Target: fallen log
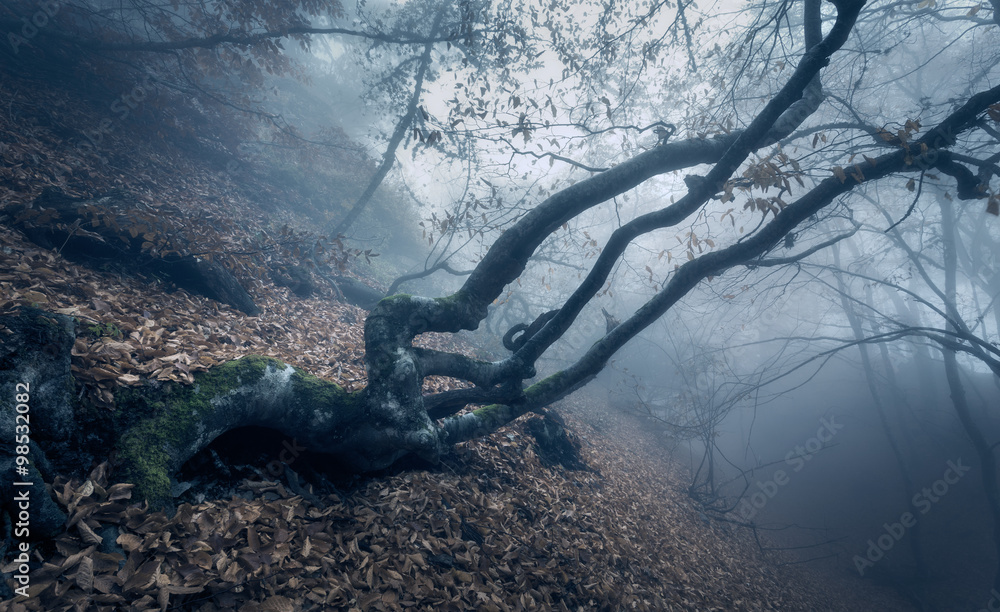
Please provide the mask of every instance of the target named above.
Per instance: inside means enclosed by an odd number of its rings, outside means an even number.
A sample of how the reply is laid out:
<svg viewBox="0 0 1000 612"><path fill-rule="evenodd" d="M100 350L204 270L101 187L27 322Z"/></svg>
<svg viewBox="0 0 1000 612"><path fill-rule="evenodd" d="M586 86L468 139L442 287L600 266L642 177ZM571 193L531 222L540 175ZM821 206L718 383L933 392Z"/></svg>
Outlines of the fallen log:
<svg viewBox="0 0 1000 612"><path fill-rule="evenodd" d="M129 211L134 207L127 195L118 192L91 199L74 198L54 189L47 189L30 206L16 205L0 210L0 221L20 231L30 240L41 247L56 250L70 260L89 265L100 265L112 262L134 273L144 273L168 280L180 288L230 305L251 316L256 316L260 311L249 294L228 269L207 257L171 251L161 254L149 248L146 232L137 231L129 218Z"/></svg>

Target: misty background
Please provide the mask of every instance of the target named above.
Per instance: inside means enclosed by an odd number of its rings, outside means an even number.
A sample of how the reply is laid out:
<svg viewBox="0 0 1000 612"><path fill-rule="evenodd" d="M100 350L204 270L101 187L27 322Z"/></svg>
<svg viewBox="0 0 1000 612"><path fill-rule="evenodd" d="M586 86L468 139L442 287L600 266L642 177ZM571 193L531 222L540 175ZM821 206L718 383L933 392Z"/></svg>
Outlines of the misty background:
<svg viewBox="0 0 1000 612"><path fill-rule="evenodd" d="M862 185L798 226L768 253L702 282L662 317L634 337L583 391L607 402L607 410L631 415L662 434L662 450L690 470L688 494L703 507L706 518L754 531L783 559L890 585L923 610L1000 609L995 590L1000 534L989 507L1000 502L995 464L1000 430L1000 224L995 212L1000 116L982 118L983 132L958 137L972 159L956 159L983 179L990 204L960 199L953 178L933 170ZM132 91L139 82L159 104L183 99L172 125L187 133L189 146L214 151L217 173L236 184L248 173L260 173L304 196L302 229L336 236L353 256L352 272L383 289L404 274L427 274L395 287L398 292L437 297L456 292L498 236L550 195L674 138L709 138L745 127L789 76L802 47L803 2L724 2L622 6L616 2L552 3L464 1L446 8L432 2L372 0L318 9L303 2L298 16L313 28L347 28L383 36L311 36L306 44L286 39L280 53L257 56L246 48L188 56L163 54L103 76L94 97ZM537 381L566 367L663 288L681 264L751 236L800 194L852 164L908 142L1000 78L1000 35L987 4L924 1L919 3L870 2L846 46L823 72L824 102L793 135L753 155L706 205L678 226L643 234L630 243L606 283L564 336L539 358ZM690 177L676 172L652 178L553 230L477 331L458 334L491 359L502 358L504 332L566 302L618 227L640 215L668 206L685 193ZM108 1L64 5L61 26L121 43L142 40L143 11L122 8L114 28L100 20L120 9ZM184 33L184 8L159 27ZM146 103L121 120L144 122L153 105ZM43 9L15 1L9 19ZM822 4L823 32L829 32L837 10ZM282 202L266 203L280 217ZM199 62L212 69L184 71Z"/></svg>

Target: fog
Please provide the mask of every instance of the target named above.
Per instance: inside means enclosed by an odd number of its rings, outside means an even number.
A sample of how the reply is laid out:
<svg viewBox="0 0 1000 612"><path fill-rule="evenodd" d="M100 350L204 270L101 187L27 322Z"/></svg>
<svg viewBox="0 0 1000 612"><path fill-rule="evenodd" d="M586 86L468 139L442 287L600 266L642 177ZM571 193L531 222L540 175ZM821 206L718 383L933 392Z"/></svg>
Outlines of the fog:
<svg viewBox="0 0 1000 612"><path fill-rule="evenodd" d="M600 381L613 408L639 415L662 432L665 447L691 469L691 493L734 520L749 522L793 552L794 558L840 573L858 575L894 586L922 607L932 601L953 600L950 609L976 609L977 601L962 594L976 592L975 582L987 580L993 554L987 533L991 532L979 458L956 411L939 349L922 341L894 341L868 346L871 365L867 372L858 352L861 346L850 342L850 324L836 302L835 283L784 278L769 295L751 272L734 281L753 288L753 296L720 312L693 305L664 321L658 334L643 335L619 355ZM1000 388L996 374L970 360L961 373L970 419L988 440L1000 436ZM919 282L911 282L903 299L869 287L847 297L868 309L866 326L876 332L904 324L920 326L919 301ZM710 301L726 288L698 296ZM881 293L885 304L870 301Z"/></svg>
<svg viewBox="0 0 1000 612"><path fill-rule="evenodd" d="M786 257L827 241L836 243L784 266L756 267L752 261L701 284L666 315L627 344L586 391L608 398L608 408L651 420L663 429L664 448L691 470L691 495L720 517L766 533L797 560L891 584L922 609L975 609L995 566L981 462L955 409L941 351L945 313L980 340L980 358L961 352L957 358L968 403L968 422L992 445L999 435L997 356L1000 225L978 205L941 212L955 194L945 181L920 175L920 195L914 200L913 181L857 194L797 228L768 258ZM582 138L581 125L605 112L613 124L647 125L659 119L682 123L691 131L727 117L740 121L758 108L747 82L729 88L732 104L714 107L694 97L700 85L731 73L725 65L674 77L689 51L679 46L671 58L647 69L643 82L667 81L692 94L663 104L662 92L607 75L567 73L549 50L515 78L526 90L491 89L466 62L469 87L444 54L426 79L415 129L430 133L432 117L474 118L493 94L513 125L520 110L511 98L522 96L548 117L545 137L502 133L482 121L475 130L452 131L445 146L421 147L422 137L406 136L387 184L413 203L422 222L420 247L403 249L384 239L376 247L404 273L444 262L471 269L503 229L548 196L586 176L578 168L543 157L554 150L582 164L604 167L657 144L655 135L632 128L605 138ZM853 65L837 64L823 77L826 88L854 82L851 102L819 108L809 125L836 124L848 112L901 124L911 116L931 125L978 79L999 77L987 62L956 71L962 49L945 29L903 35L893 43L926 60L895 54ZM472 341L502 354L498 341L506 329L563 303L616 229L629 219L668 204L686 188L681 176L666 175L578 216L539 248L516 283L498 299ZM305 58L317 74L306 88L288 80L280 85L305 127L328 116L375 159L383 152L407 93L399 69L414 56L353 40L317 48ZM676 263L750 231L756 221L731 211L744 202L715 199L689 224L637 238L616 265L608 283L561 339L539 359L538 379L570 365L607 331L601 308L624 320L664 285ZM702 34L707 43L733 47L726 31L752 27L746 16L731 18L716 5ZM461 286L462 278L438 274L407 290L445 296ZM817 151L814 133L783 151L817 166ZM357 242L385 235L371 215L350 233ZM390 5L367 4L359 18L371 21L393 13ZM630 92L619 102L588 91L600 78L605 91ZM479 88L465 112L448 98ZM943 214L955 215L953 235L942 234ZM582 18L571 23L576 32L594 26ZM897 527L907 511L917 524ZM996 45L995 28L979 44Z"/></svg>
<svg viewBox="0 0 1000 612"><path fill-rule="evenodd" d="M579 392L657 432L662 451L685 470L687 495L712 521L752 533L775 564L804 564L822 573L887 585L919 610L1000 610L1000 485L996 467L1000 430L1000 23L997 2L753 2L689 3L465 1L446 6L424 0L340 3L206 2L171 8L132 3L68 2L5 54L33 78L59 80L35 68L88 49L70 71L103 101L144 82L149 98L126 117L205 157L204 166L235 193L264 176L276 190L246 194L268 219L252 229L261 270L292 267L349 302L344 276L408 300L395 347L365 340L407 366L379 373L373 356L363 364L371 389L391 389L379 406L416 406L422 426L443 428L483 404L515 406L510 419ZM411 351L411 340L426 331L454 334L488 365ZM422 381L432 375L463 382L464 387L420 395ZM230 245L242 283L269 282ZM15 0L3 18L14 24L42 9ZM72 140L83 157L99 155L89 136ZM290 247L275 237L287 226L305 237ZM71 173L48 182L63 188L80 179ZM109 121L108 141L129 130ZM413 398L397 391L405 370Z"/></svg>

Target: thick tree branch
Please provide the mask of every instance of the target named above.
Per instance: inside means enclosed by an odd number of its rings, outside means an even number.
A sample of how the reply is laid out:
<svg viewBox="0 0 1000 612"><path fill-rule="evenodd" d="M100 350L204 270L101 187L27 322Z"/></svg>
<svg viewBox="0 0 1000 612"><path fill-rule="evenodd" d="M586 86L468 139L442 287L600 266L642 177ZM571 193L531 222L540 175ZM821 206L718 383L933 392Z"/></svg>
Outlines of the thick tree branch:
<svg viewBox="0 0 1000 612"><path fill-rule="evenodd" d="M725 182L753 150L763 141L771 138L773 125L795 101L800 92L811 82L820 69L828 60L828 56L846 40L860 6L856 6L852 12L844 12L824 41L814 46L802 60L793 75L775 98L771 100L749 126L739 134L705 178L686 182L691 186L689 192L675 203L663 209L637 217L614 232L588 275L551 321L515 354L523 359L532 362L567 330L586 304L603 285L614 264L634 238L645 233L677 224L702 206L712 195L720 190Z"/></svg>
<svg viewBox="0 0 1000 612"><path fill-rule="evenodd" d="M935 163L934 167L955 179L958 198L962 200L981 199L987 197L985 190L986 185L982 185L979 178L966 167L955 160L955 156L947 151L940 151L939 158Z"/></svg>
<svg viewBox="0 0 1000 612"><path fill-rule="evenodd" d="M858 185L905 171L915 171L934 162L939 151L929 150L926 155L910 158L901 150L855 166L844 181L832 176L825 180L782 211L756 234L746 240L717 251L710 252L684 264L676 271L662 291L637 310L633 315L595 344L572 366L544 380L544 396L559 399L591 379L603 368L608 359L629 340L662 315L704 278L720 274L732 267L758 257L776 244L793 228ZM953 143L956 135L970 127L980 113L984 112L989 105L1000 101L1000 86L974 96L924 137L932 142ZM444 422L443 439L459 441L481 430L483 423L495 421L503 415L519 416L533 407L532 396L526 392L526 399L517 405L483 408L482 423L478 422L480 410ZM557 321L557 316L521 349L525 351ZM944 134L951 133L951 140L945 140ZM610 251L609 243L601 257Z"/></svg>
<svg viewBox="0 0 1000 612"><path fill-rule="evenodd" d="M717 162L700 186L676 203L663 211L637 219L637 224L658 224L662 227L684 218L717 192L748 155L766 141L775 141L787 134L772 132L777 121L801 95L805 88L828 62L830 57L846 40L863 3L858 2L840 3L837 21L826 38L807 52L786 84L746 129L728 138L706 141L688 140L657 147L594 177L576 184L542 203L498 239L462 289L464 299L471 301L473 311L485 315L485 307L523 270L528 258L546 236L572 217L589 208L631 189L642 182L658 174L702 163ZM575 308L565 309L539 335L546 337L558 329L564 330L580 310ZM798 125L782 126L789 132Z"/></svg>
<svg viewBox="0 0 1000 612"><path fill-rule="evenodd" d="M412 352L417 358L424 376L436 375L447 376L469 381L480 387L490 387L501 382L515 372L507 361L489 362L472 359L461 354L414 347Z"/></svg>
<svg viewBox="0 0 1000 612"><path fill-rule="evenodd" d="M788 257L762 259L746 264L750 267L773 267L786 265L798 262L815 253L830 247L839 242L856 234L860 227L856 227L852 231L838 235L828 240L817 244L802 252Z"/></svg>

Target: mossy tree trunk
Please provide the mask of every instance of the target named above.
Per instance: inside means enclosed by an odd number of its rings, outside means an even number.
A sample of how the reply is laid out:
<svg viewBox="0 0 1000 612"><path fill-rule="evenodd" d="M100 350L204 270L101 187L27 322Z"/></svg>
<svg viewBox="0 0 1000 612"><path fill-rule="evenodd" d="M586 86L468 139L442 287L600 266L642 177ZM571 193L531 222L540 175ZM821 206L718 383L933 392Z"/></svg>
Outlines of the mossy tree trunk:
<svg viewBox="0 0 1000 612"><path fill-rule="evenodd" d="M795 227L859 185L902 174L914 175L934 167L960 182L959 194L974 194L968 174L956 171L946 148L955 145L957 135L972 128L990 105L1000 102L1000 86L978 94L909 146L851 166L838 176L824 180L769 219L766 213L759 229L728 246L714 248L678 266L660 291L582 354L574 364L527 388L523 382L535 376L535 362L572 326L586 305L599 294L627 247L638 237L686 222L705 207L753 152L787 138L822 102L818 73L847 39L863 3L856 0L835 1L838 17L825 37L820 37L817 20L805 20L808 49L785 85L746 128L710 139L694 138L664 143L548 197L500 236L455 295L434 299L400 294L384 298L373 307L365 323L365 345L369 387L353 394L274 360L248 356L198 376L193 386L124 390L119 403L141 402L147 410L129 411L142 417L114 432L125 475L140 484L140 495L163 501L172 471L219 435L234 428L257 425L285 432L312 450L333 454L360 471L387 467L408 453L434 460L449 445L489 433L521 415L563 397L592 379L624 344L666 312L702 280L740 265L763 265L760 259ZM456 332L476 329L487 315L487 309L523 271L536 249L565 223L657 176L701 164L713 165L706 176L687 176L688 191L672 204L630 220L614 231L586 276L551 318L504 359L488 363L457 354L412 346L417 335L427 332ZM431 375L449 376L473 383L473 388L422 396L422 380ZM476 403L486 406L460 415L459 410ZM820 0L808 0L814 10Z"/></svg>

